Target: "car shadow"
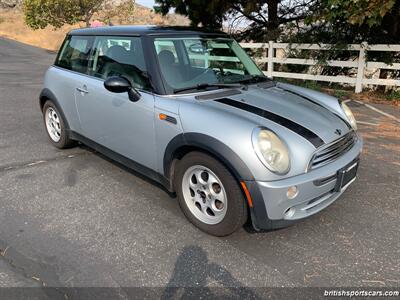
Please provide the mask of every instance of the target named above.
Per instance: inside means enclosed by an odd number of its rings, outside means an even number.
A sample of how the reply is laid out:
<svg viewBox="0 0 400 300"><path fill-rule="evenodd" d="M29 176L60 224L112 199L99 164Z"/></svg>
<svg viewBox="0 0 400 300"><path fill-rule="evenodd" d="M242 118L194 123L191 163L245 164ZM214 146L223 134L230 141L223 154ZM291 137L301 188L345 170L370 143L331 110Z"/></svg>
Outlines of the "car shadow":
<svg viewBox="0 0 400 300"><path fill-rule="evenodd" d="M261 299L251 289L243 286L243 284L233 277L231 273L224 267L214 262L210 262L206 251L198 246L185 246L178 257L171 277L161 297L162 300L173 299L234 299Z"/></svg>

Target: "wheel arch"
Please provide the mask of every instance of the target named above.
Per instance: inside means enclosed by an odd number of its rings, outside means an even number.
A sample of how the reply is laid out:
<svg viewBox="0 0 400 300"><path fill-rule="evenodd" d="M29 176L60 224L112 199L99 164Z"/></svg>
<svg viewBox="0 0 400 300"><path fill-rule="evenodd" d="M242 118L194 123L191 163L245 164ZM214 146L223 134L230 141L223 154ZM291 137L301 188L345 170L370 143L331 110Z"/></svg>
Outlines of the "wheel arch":
<svg viewBox="0 0 400 300"><path fill-rule="evenodd" d="M163 162L164 176L172 180L171 175L174 170L174 164L185 155L190 152L195 151L205 152L223 163L239 182L243 180L249 181L254 180L254 178L250 170L238 155L230 148L220 141L208 135L197 133L183 133L176 136L170 141L165 150Z"/></svg>
<svg viewBox="0 0 400 300"><path fill-rule="evenodd" d="M54 103L54 104L61 115L65 124L66 129L69 130L70 127L69 126L68 121L61 107L57 98L52 91L51 92L48 88L44 88L41 92L39 98L39 103L41 111L42 111L45 103L49 100Z"/></svg>

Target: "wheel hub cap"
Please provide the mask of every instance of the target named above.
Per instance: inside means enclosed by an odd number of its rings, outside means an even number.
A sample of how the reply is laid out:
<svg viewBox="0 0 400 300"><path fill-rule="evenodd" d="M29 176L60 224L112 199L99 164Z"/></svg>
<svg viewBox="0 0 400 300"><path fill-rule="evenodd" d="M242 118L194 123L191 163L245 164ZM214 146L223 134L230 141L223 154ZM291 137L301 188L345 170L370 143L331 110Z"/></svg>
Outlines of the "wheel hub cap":
<svg viewBox="0 0 400 300"><path fill-rule="evenodd" d="M199 220L204 223L212 225L221 222L226 215L227 207L227 198L225 190L221 181L210 169L200 165L196 165L189 168L185 173L183 177L182 186L184 200L192 214Z"/></svg>
<svg viewBox="0 0 400 300"><path fill-rule="evenodd" d="M50 137L54 142L58 142L61 138L61 125L59 117L55 110L51 107L48 107L45 113L45 118L46 128L48 133Z"/></svg>

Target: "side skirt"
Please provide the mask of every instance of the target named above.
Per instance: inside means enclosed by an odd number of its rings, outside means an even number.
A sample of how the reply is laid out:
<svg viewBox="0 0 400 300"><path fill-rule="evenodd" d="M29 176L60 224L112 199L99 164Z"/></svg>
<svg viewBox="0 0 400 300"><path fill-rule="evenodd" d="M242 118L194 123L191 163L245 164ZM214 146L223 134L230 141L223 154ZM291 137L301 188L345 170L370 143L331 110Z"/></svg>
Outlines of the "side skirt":
<svg viewBox="0 0 400 300"><path fill-rule="evenodd" d="M118 163L129 169L141 174L150 179L160 184L169 192L173 192L172 184L168 178L161 174L118 153L97 143L74 131L69 131L68 133L70 138L74 140L78 141L100 153Z"/></svg>

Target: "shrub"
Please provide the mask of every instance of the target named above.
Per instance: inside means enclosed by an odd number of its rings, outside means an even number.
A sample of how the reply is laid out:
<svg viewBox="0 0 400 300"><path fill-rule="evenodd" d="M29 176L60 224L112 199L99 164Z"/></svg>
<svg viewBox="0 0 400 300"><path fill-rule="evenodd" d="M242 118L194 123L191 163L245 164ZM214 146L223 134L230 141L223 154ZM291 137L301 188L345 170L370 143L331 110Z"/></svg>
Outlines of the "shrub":
<svg viewBox="0 0 400 300"><path fill-rule="evenodd" d="M318 82L314 81L306 81L304 85L304 87L314 90L319 91L321 91L321 86Z"/></svg>
<svg viewBox="0 0 400 300"><path fill-rule="evenodd" d="M400 100L400 90L398 90L392 89L390 93L387 95L387 99L390 100Z"/></svg>
<svg viewBox="0 0 400 300"><path fill-rule="evenodd" d="M337 89L339 90L335 90L333 94L335 97L340 99L347 98L349 94L349 92L348 91Z"/></svg>

